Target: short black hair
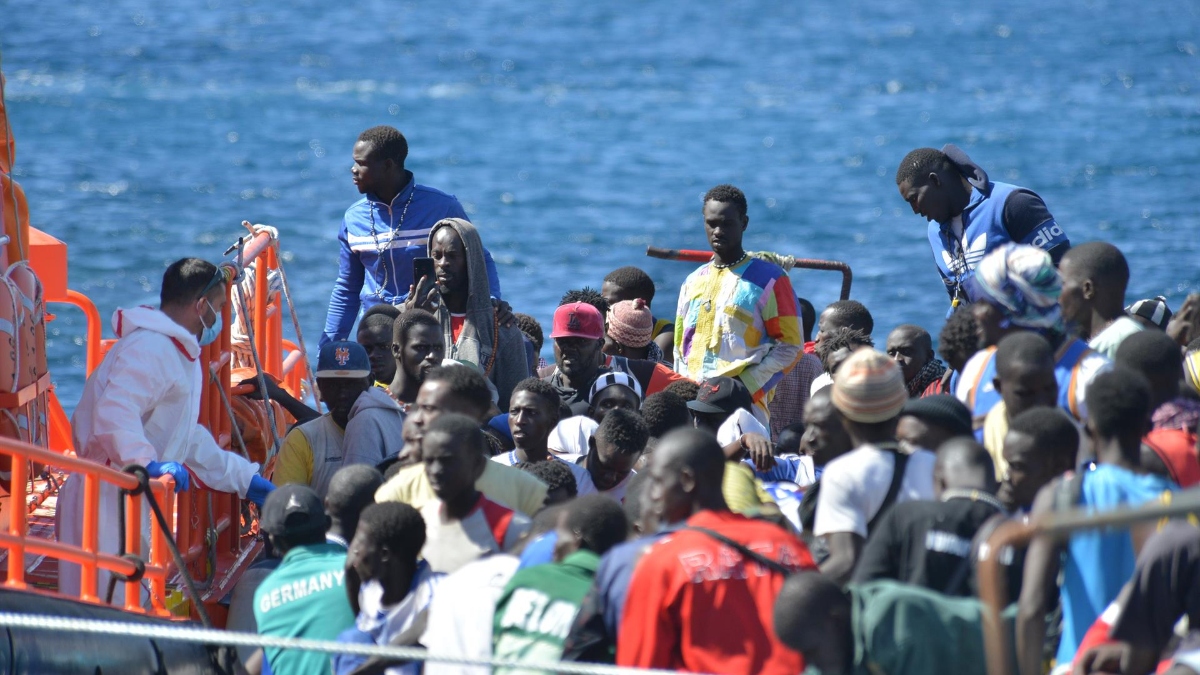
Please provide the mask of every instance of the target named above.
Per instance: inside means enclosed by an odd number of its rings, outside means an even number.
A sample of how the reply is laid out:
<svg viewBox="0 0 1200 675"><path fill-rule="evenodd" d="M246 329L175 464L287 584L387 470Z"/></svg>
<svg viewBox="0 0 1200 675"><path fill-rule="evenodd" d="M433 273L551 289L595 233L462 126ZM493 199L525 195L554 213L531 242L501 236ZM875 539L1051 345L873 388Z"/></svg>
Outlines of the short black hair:
<svg viewBox="0 0 1200 675"><path fill-rule="evenodd" d="M1173 374L1177 380L1183 373L1183 366L1178 343L1161 331L1143 330L1127 337L1119 346L1115 354L1115 363L1134 369L1149 378L1161 374L1165 375Z"/></svg>
<svg viewBox="0 0 1200 675"><path fill-rule="evenodd" d="M775 601L773 611L774 633L783 644L793 649L809 645L801 636L812 635L814 626L825 626L835 611L847 615L850 610L850 598L835 581L815 570L803 570L787 577Z"/></svg>
<svg viewBox="0 0 1200 675"><path fill-rule="evenodd" d="M748 210L748 205L746 197L742 190L730 184L721 184L710 189L704 196L703 203L711 201L735 204L738 208L739 212L742 217L746 217Z"/></svg>
<svg viewBox="0 0 1200 675"><path fill-rule="evenodd" d="M375 493L383 483L383 475L372 466L365 464L354 464L339 469L330 480L325 498L325 506L327 515L340 522L348 538L352 537L362 511L365 507L375 502Z"/></svg>
<svg viewBox="0 0 1200 675"><path fill-rule="evenodd" d="M926 147L910 151L901 161L898 167L895 178L897 185L908 183L912 186L924 184L925 178L928 174L949 168L952 164L944 153L936 149Z"/></svg>
<svg viewBox="0 0 1200 675"><path fill-rule="evenodd" d="M1039 451L1051 452L1056 451L1063 454L1051 459L1056 465L1072 465L1078 451L1080 439L1079 431L1073 420L1063 411L1057 407L1037 406L1021 413L1009 422L1009 433L1016 432L1030 437Z"/></svg>
<svg viewBox="0 0 1200 675"><path fill-rule="evenodd" d="M400 317L402 313L399 307L385 302L374 304L364 312L362 316L362 321L370 317L378 315L382 315L394 320Z"/></svg>
<svg viewBox="0 0 1200 675"><path fill-rule="evenodd" d="M1052 367L1055 361L1053 349L1048 340L1039 334L1029 331L1020 331L1010 334L1001 339L997 346L995 354L996 372L1002 379L1005 373L1011 373L1013 369L1021 365L1035 365L1049 363Z"/></svg>
<svg viewBox="0 0 1200 675"><path fill-rule="evenodd" d="M541 325L532 315L521 313L514 313L513 315L520 331L531 340L536 350L540 352L544 344L544 333Z"/></svg>
<svg viewBox="0 0 1200 675"><path fill-rule="evenodd" d="M593 306L599 311L602 318L606 318L608 313L609 307L600 292L593 288L586 286L580 289L576 289L568 290L560 299L559 306L571 303L582 302Z"/></svg>
<svg viewBox="0 0 1200 675"><path fill-rule="evenodd" d="M604 282L613 284L632 293L634 297L643 299L648 303L652 302L656 290L654 282L646 272L636 266L623 266L612 271L604 277Z"/></svg>
<svg viewBox="0 0 1200 675"><path fill-rule="evenodd" d="M826 334L820 343L816 345L815 350L816 354L828 371L827 361L829 356L844 348L853 351L861 347L874 347L873 341L869 334L860 329L845 327L840 327Z"/></svg>
<svg viewBox="0 0 1200 675"><path fill-rule="evenodd" d="M641 408L641 414L646 424L650 438L660 438L672 429L688 426L692 423L686 400L672 392L665 389L647 397Z"/></svg>
<svg viewBox="0 0 1200 675"><path fill-rule="evenodd" d="M454 413L446 413L439 416L427 426L424 432L424 438L428 439L431 434L440 433L461 441L460 445L468 449L475 448L480 455L488 455L485 437L477 421L465 415Z"/></svg>
<svg viewBox="0 0 1200 675"><path fill-rule="evenodd" d="M775 449L776 454L799 454L801 441L807 425L803 422L795 422L785 427L779 432Z"/></svg>
<svg viewBox="0 0 1200 675"><path fill-rule="evenodd" d="M407 503L395 501L389 501L369 505L362 512L359 522L361 531L365 531L376 545L386 545L392 552L403 555L414 564L426 540L426 529L425 522L419 511Z"/></svg>
<svg viewBox="0 0 1200 675"><path fill-rule="evenodd" d="M979 338L977 332L977 324L974 318L973 313L968 305L964 305L955 310L947 319L939 334L938 341L938 354L948 363L964 363L979 350Z"/></svg>
<svg viewBox="0 0 1200 675"><path fill-rule="evenodd" d="M1200 351L1200 337L1191 340L1185 347L1186 352Z"/></svg>
<svg viewBox="0 0 1200 675"><path fill-rule="evenodd" d="M546 460L518 463L516 466L541 480L547 487L547 491L551 492L561 488L566 488L570 497L576 497L578 488L576 479L565 461L555 458Z"/></svg>
<svg viewBox="0 0 1200 675"><path fill-rule="evenodd" d="M635 455L644 451L650 436L648 427L640 414L636 412L623 409L615 409L609 411L604 417L595 434L602 437L608 442L615 446L618 451L626 455Z"/></svg>
<svg viewBox="0 0 1200 675"><path fill-rule="evenodd" d="M519 392L528 392L539 398L543 403L551 408L555 413L559 412L559 405L561 402L561 397L557 389L547 381L542 380L536 377L530 377L522 380L515 385L512 391L513 399Z"/></svg>
<svg viewBox="0 0 1200 675"><path fill-rule="evenodd" d="M699 384L693 380L687 379L681 379L673 382L664 387L662 391L672 393L680 397L686 402L695 400L699 391Z"/></svg>
<svg viewBox="0 0 1200 675"><path fill-rule="evenodd" d="M191 303L199 300L205 289L216 278L217 268L213 263L197 258L182 258L171 264L164 273L160 293L160 304L164 306Z"/></svg>
<svg viewBox="0 0 1200 675"><path fill-rule="evenodd" d="M358 136L358 141L368 143L372 146L372 150L379 153L381 158L393 160L399 167L403 167L408 154L408 144L406 139L400 131L393 127L385 125L380 125L365 130Z"/></svg>
<svg viewBox="0 0 1200 675"><path fill-rule="evenodd" d="M427 374L424 382L442 382L448 385L451 395L460 399L479 410L481 414L489 409L493 403L490 389L487 381L479 371L472 367L459 365L433 367Z"/></svg>
<svg viewBox="0 0 1200 675"><path fill-rule="evenodd" d="M616 501L605 495L594 493L576 499L566 504L566 527L579 535L582 548L601 555L628 538L629 524L622 506Z"/></svg>
<svg viewBox="0 0 1200 675"><path fill-rule="evenodd" d="M873 318L869 310L860 302L856 300L838 300L827 306L825 311L831 311L839 325L861 330L869 336L873 333L874 325Z"/></svg>
<svg viewBox="0 0 1200 675"><path fill-rule="evenodd" d="M390 334L394 337L394 325L396 320L400 315L399 309L392 305L385 303L379 303L367 310L363 315L359 325L359 330L378 328L386 328Z"/></svg>
<svg viewBox="0 0 1200 675"><path fill-rule="evenodd" d="M412 328L417 325L424 325L434 327L441 330L441 324L437 317L429 312L422 309L413 308L407 311L393 322L393 344L404 345Z"/></svg>
<svg viewBox="0 0 1200 675"><path fill-rule="evenodd" d="M798 297L797 303L802 325L802 331L805 341L807 342L812 340L812 332L816 324L816 315L815 308L811 302L804 298Z"/></svg>
<svg viewBox="0 0 1200 675"><path fill-rule="evenodd" d="M1122 297L1129 280L1130 272L1125 256L1117 247L1107 242L1093 241L1074 245L1063 255L1070 257L1071 264L1077 268L1084 278L1091 279L1096 286L1103 285L1121 292Z"/></svg>
<svg viewBox="0 0 1200 675"><path fill-rule="evenodd" d="M1116 365L1112 369L1097 375L1088 386L1085 396L1089 420L1102 438L1108 439L1136 433L1139 437L1145 430L1149 419L1152 396L1150 384L1142 374L1126 366Z"/></svg>

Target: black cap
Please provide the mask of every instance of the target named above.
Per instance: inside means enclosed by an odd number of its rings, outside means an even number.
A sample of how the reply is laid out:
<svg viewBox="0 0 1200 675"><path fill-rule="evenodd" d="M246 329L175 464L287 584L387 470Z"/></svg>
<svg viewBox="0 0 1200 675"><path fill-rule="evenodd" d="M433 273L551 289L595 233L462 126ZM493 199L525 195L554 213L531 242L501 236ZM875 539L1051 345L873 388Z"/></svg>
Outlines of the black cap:
<svg viewBox="0 0 1200 675"><path fill-rule="evenodd" d="M274 536L286 537L326 530L328 522L321 499L315 491L305 485L291 484L276 489L267 497L261 513L260 522L262 530Z"/></svg>
<svg viewBox="0 0 1200 675"><path fill-rule="evenodd" d="M737 409L743 408L751 412L753 405L753 400L746 386L737 378L720 376L707 379L701 383L695 400L687 402L687 407L696 412L710 414L733 414Z"/></svg>
<svg viewBox="0 0 1200 675"><path fill-rule="evenodd" d="M901 415L910 415L929 423L945 429L955 435L973 435L972 415L968 408L963 403L953 396L948 394L939 394L920 398L910 398L902 408Z"/></svg>

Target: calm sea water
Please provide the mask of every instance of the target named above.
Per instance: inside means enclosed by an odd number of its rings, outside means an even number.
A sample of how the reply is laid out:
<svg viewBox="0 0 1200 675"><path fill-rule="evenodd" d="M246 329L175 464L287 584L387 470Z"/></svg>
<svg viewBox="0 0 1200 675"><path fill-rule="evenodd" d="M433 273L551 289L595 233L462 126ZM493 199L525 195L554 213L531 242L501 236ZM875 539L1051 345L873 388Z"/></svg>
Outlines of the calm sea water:
<svg viewBox="0 0 1200 675"><path fill-rule="evenodd" d="M18 140L16 174L29 196L33 223L70 244L71 286L92 296L106 318L116 306L154 301L164 265L185 254L216 259L247 219L280 227L299 314L311 342L319 335L336 266L336 232L343 210L358 197L348 174L351 146L360 130L382 122L400 127L411 141L410 167L420 181L459 196L497 258L507 300L547 323L559 295L624 264L641 264L658 282L657 313L669 314L689 265L645 258L645 245L703 248L700 195L717 182L734 182L751 198L748 248L848 261L856 272L853 295L872 308L880 341L895 324L914 320L937 334L947 303L924 236L925 224L899 199L892 176L901 157L913 147L956 142L998 178L1040 192L1075 242L1105 238L1120 245L1134 266L1129 299L1165 293L1175 307L1200 284L1196 236L1200 222L1200 4L1117 2L904 3L819 0L793 3L612 1L603 3L459 1L320 3L258 1L55 3L6 0L0 26L10 119ZM63 398L71 406L82 384L82 317L59 307L49 352ZM837 298L839 276L824 272L793 272L793 285L819 307Z"/></svg>

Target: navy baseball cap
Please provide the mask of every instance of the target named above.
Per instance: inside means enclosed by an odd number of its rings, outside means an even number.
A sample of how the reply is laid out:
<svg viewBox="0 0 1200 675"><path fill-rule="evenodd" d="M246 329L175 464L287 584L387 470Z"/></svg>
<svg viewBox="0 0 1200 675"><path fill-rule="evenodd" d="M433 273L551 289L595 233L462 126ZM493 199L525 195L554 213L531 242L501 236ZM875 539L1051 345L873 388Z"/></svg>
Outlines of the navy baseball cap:
<svg viewBox="0 0 1200 675"><path fill-rule="evenodd" d="M356 342L350 341L333 341L320 348L317 368L315 374L316 378L364 378L370 375L370 366L367 354L364 348Z"/></svg>
<svg viewBox="0 0 1200 675"><path fill-rule="evenodd" d="M739 379L730 377L720 376L707 379L701 383L695 400L687 402L687 407L691 410L699 413L714 414L733 414L737 409L743 408L751 412L753 405L753 401L748 389Z"/></svg>

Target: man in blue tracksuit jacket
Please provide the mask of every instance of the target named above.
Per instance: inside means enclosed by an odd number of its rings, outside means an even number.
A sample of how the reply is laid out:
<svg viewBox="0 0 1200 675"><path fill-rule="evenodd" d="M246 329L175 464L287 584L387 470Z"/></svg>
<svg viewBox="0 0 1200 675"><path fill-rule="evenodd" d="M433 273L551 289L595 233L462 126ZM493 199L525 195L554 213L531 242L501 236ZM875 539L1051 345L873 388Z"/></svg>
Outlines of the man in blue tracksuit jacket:
<svg viewBox="0 0 1200 675"><path fill-rule="evenodd" d="M964 285L986 253L1007 242L1032 245L1047 250L1056 265L1070 246L1069 240L1040 197L1030 190L1009 184L990 181L985 171L954 145L948 144L940 151L930 148L913 149L901 162L896 175L896 182L901 196L911 207L914 213L925 216L929 222L928 235L935 261L953 305L973 301Z"/></svg>
<svg viewBox="0 0 1200 675"><path fill-rule="evenodd" d="M347 339L361 307L384 302L395 305L406 298L413 283L412 266L415 258L428 256L426 245L430 229L443 218L468 218L456 197L416 183L413 174L403 168L409 149L405 137L392 126L377 126L362 132L354 147L352 173L355 185L364 197L347 209L338 237L340 244L339 274L330 299L325 327L318 346L331 341ZM492 255L485 248L484 253L490 289L494 298L500 298L500 284Z"/></svg>

